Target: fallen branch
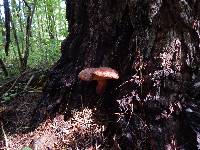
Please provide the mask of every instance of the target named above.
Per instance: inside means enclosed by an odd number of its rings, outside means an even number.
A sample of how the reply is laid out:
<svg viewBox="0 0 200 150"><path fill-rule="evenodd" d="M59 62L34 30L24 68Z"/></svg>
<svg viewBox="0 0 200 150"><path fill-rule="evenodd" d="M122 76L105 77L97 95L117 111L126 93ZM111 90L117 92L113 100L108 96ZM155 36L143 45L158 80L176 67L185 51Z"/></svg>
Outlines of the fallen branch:
<svg viewBox="0 0 200 150"><path fill-rule="evenodd" d="M10 84L16 80L16 77L11 78L8 82L7 82L0 86L0 92L1 90L2 89L6 86Z"/></svg>
<svg viewBox="0 0 200 150"><path fill-rule="evenodd" d="M26 91L32 80L34 79L35 75L33 74L28 81L25 87L24 87L23 91Z"/></svg>
<svg viewBox="0 0 200 150"><path fill-rule="evenodd" d="M17 77L11 87L5 92L4 93L4 94L9 92L11 89L12 91L12 89L18 82L21 77L25 75L23 74L25 74L29 71L27 71L23 72L20 76ZM3 95L3 94L2 93L2 95ZM2 99L2 96L1 97Z"/></svg>

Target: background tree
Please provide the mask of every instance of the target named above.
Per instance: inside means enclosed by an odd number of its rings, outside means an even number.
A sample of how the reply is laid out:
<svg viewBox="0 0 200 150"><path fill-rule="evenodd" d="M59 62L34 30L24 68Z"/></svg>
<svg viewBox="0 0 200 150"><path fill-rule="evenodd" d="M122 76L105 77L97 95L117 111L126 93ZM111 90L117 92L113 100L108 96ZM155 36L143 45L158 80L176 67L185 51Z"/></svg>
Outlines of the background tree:
<svg viewBox="0 0 200 150"><path fill-rule="evenodd" d="M8 0L4 0L3 3L4 1L4 7L5 21L5 26L6 30L5 31L6 35L4 36L6 36L5 47L5 51L6 55L8 55L10 40L10 11L9 4Z"/></svg>
<svg viewBox="0 0 200 150"><path fill-rule="evenodd" d="M9 76L15 74L15 75L27 69L32 68L48 68L47 66L52 64L59 56L59 49L60 43L68 33L66 29L67 23L65 20L65 4L63 0L40 1L32 0L10 0L8 1L10 12L10 49L9 54L7 57L5 51L0 51L0 57L4 62L9 74ZM0 49L5 49L6 39L6 33L5 21L7 21L7 17L5 17L4 8L3 2L0 2L1 20L1 33L0 38L3 44L0 45ZM56 37L53 39L49 39L49 32ZM51 20L49 20L48 16L53 16Z"/></svg>
<svg viewBox="0 0 200 150"><path fill-rule="evenodd" d="M66 0L67 8L67 17L69 24L69 36L63 41L61 49L62 55L60 59L51 71L38 109L34 120L36 124L45 118L44 110L51 115L58 111L65 112L66 120L70 115L70 110L84 106L98 107L99 112L110 118L105 134L113 145L119 144L122 149L130 149L127 145L136 149L173 149L177 148L192 149L197 149L197 134L199 134L199 125L198 121L199 104L197 100L199 93L193 94L194 82L199 80L199 39L200 25L199 21L200 17L200 2L195 0L189 1L168 0L158 1L137 1L112 0L104 1ZM99 67L101 66L110 67L116 69L120 75L120 79L116 81L110 81L104 94L100 96L95 94L95 82L86 83L79 80L78 75L83 68L90 67ZM111 141L116 133L116 141Z"/></svg>

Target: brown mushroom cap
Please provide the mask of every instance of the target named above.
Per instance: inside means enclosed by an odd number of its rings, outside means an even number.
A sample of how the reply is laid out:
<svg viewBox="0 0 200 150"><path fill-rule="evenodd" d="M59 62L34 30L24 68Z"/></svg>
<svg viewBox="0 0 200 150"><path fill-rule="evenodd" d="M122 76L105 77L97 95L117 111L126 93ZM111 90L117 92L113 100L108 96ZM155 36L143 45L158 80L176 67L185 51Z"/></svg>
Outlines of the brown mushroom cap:
<svg viewBox="0 0 200 150"><path fill-rule="evenodd" d="M94 78L95 79L99 80L110 79L118 79L119 77L119 76L116 70L115 70L111 68L105 67L101 67L96 69L95 70L93 74Z"/></svg>
<svg viewBox="0 0 200 150"><path fill-rule="evenodd" d="M94 72L96 68L87 68L83 70L79 73L78 77L82 80L85 81L92 81L93 79L93 72Z"/></svg>
<svg viewBox="0 0 200 150"><path fill-rule="evenodd" d="M98 68L87 68L81 71L78 76L81 80L87 81L98 80L114 79L118 79L119 77L119 76L116 70L113 69L108 67L102 67Z"/></svg>
<svg viewBox="0 0 200 150"><path fill-rule="evenodd" d="M111 68L105 67L101 67L99 68L87 68L81 71L78 76L81 80L86 81L88 81L97 80L96 93L100 95L104 92L106 85L106 80L109 79L118 79L119 77L119 76L116 70L115 70Z"/></svg>

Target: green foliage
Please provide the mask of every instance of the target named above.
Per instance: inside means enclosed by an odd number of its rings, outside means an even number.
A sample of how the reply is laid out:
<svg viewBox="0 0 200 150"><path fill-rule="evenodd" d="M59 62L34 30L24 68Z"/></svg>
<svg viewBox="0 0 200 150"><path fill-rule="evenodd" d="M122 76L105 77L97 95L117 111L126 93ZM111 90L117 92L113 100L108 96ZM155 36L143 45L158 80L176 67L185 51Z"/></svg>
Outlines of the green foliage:
<svg viewBox="0 0 200 150"><path fill-rule="evenodd" d="M34 39L32 39L30 40L38 44L36 44L31 47L30 54L28 62L28 66L32 68L46 68L52 65L60 56L60 42L62 41L56 40L48 39L38 42L39 41L34 41Z"/></svg>
<svg viewBox="0 0 200 150"><path fill-rule="evenodd" d="M12 98L13 98L18 94L16 93L9 93L5 92L7 93L3 94L2 99L4 99L0 102L2 103L6 103L10 102ZM11 92L12 92L12 91L11 90Z"/></svg>
<svg viewBox="0 0 200 150"><path fill-rule="evenodd" d="M19 83L17 84L16 85L12 87L8 87L11 89L9 89L1 96L0 97L1 98L2 98L1 102L4 103L9 103L12 99L16 97L17 95L18 94L23 91L24 87L26 84Z"/></svg>
<svg viewBox="0 0 200 150"><path fill-rule="evenodd" d="M33 13L33 18L31 26L31 33L29 41L29 52L27 64L28 68L46 68L50 67L53 63L59 59L60 55L60 44L63 39L68 35L67 24L65 16L66 16L66 12L65 1L61 0L45 0L47 1L25 0L31 7L35 6L35 9ZM19 73L21 65L20 62L20 52L23 58L25 53L27 44L26 41L26 33L27 33L26 29L27 25L28 9L23 0L10 0L10 7L12 19L11 28L11 40L10 47L9 56L6 56L4 52L5 37L2 33L5 31L4 26L5 21L3 15L0 16L0 56L6 65L10 76L14 75ZM14 36L14 29L16 29L17 38L19 42L19 46L17 46L16 40ZM2 78L1 67L0 69L0 79ZM2 8L0 13L3 14Z"/></svg>
<svg viewBox="0 0 200 150"><path fill-rule="evenodd" d="M29 147L25 147L23 148L21 149L23 150L33 150Z"/></svg>

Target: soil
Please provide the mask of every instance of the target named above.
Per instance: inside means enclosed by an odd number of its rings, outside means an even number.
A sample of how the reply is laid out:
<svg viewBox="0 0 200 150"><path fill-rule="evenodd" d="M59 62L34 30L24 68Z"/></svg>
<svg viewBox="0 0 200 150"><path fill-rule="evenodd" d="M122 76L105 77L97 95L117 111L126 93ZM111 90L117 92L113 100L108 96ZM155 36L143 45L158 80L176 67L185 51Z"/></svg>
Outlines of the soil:
<svg viewBox="0 0 200 150"><path fill-rule="evenodd" d="M33 129L32 126L34 114L36 109L41 102L43 85L41 77L44 76L43 82L45 83L45 75L37 72L33 81L29 83L33 73L28 72L16 78L0 84L0 101L1 99L0 108L0 150L10 149L13 150L56 150L68 149L93 150L109 149L119 150L119 144L123 145L121 149L127 149L127 145L130 145L128 138L121 138L117 137L117 134L114 135L107 131L115 133L122 131L111 131L118 129L118 124L115 124L111 121L111 115L109 118L107 111L103 110L99 111L99 109L94 107L90 108L82 106L80 110L75 109L71 111L72 115L66 120L63 114L57 114L52 118L45 119L38 127ZM112 119L115 120L115 115L122 115L121 119L117 120L118 123L121 121L123 131L129 138L129 130L133 130L138 135L134 135L134 139L138 140L142 139L146 141L150 138L150 143L145 143L149 147L155 146L155 142L153 138L149 137L147 130L149 129L139 116L133 114L131 118L127 118L129 127L127 126L127 122L122 123L124 114L115 114ZM183 113L186 122L192 126L194 131L199 131L199 100L196 105L198 107L197 111L191 111L190 108L196 110L194 106L188 107L188 112ZM188 128L181 128L179 133L183 139L179 140L184 144L189 139L193 139L188 145L189 149L193 149L190 144L193 142L195 146L199 144L199 132L190 134L188 133ZM9 100L5 101L6 93L8 94ZM156 126L151 128L157 133ZM136 104L135 103L133 107L142 107ZM173 143L166 146L172 147ZM180 132L184 129L187 132ZM153 120L154 125L157 123ZM199 91L195 91L195 93L199 93ZM159 118L156 118L158 123ZM130 126L133 121L133 126ZM196 144L192 141L198 142ZM149 114L153 115L150 111Z"/></svg>
<svg viewBox="0 0 200 150"><path fill-rule="evenodd" d="M1 150L6 149L18 150L21 149L30 148L34 150L50 150L73 149L96 149L100 148L103 137L104 126L96 123L93 117L93 110L91 109L85 108L80 111L73 111L73 117L66 121L64 121L64 116L58 113L54 119L48 119L42 123L41 123L39 127L33 131L31 131L31 121L33 114L34 110L37 106L38 101L41 97L42 93L38 93L28 92L16 97L8 104L4 104L4 106L0 106L5 109L1 113L1 135L0 148Z"/></svg>
<svg viewBox="0 0 200 150"><path fill-rule="evenodd" d="M15 150L19 150L21 149L26 150L30 149L35 150L51 150L74 149L86 149L90 150L95 149L100 149L103 142L103 136L104 126L97 122L94 117L95 108L91 109L87 108L83 108L79 110L73 110L72 115L68 120L64 120L64 115L58 113L53 119L48 118L44 121L36 128L32 129L32 124L34 113L42 96L42 86L44 85L46 76L45 72L41 71L28 71L23 73L19 77L11 78L6 81L0 82L0 101L1 99L0 108L0 150L10 149Z"/></svg>

